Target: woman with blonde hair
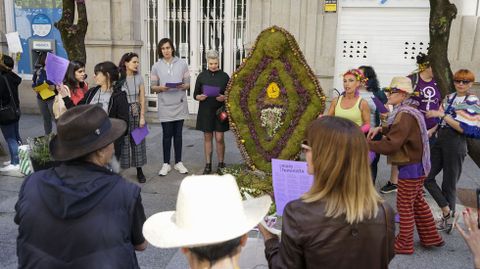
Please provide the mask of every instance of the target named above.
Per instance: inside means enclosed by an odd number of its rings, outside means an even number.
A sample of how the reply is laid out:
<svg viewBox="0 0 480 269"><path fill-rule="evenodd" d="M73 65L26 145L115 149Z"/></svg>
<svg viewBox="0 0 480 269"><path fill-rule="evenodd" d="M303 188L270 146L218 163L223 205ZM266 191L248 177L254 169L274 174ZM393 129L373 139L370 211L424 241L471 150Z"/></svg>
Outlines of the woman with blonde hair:
<svg viewBox="0 0 480 269"><path fill-rule="evenodd" d="M301 145L306 157L308 173L315 177L311 189L300 198L287 204L283 212L281 243L278 237L272 234L262 227L259 228L265 239L265 252L270 268L386 268L393 257L394 218L393 211L389 205L383 202L372 184L368 156L368 148L365 137L356 124L349 120L336 117L325 116L312 122L307 130L306 141Z"/></svg>
<svg viewBox="0 0 480 269"><path fill-rule="evenodd" d="M344 92L337 98L333 99L327 115L339 117L351 120L361 128L362 132L367 133L371 126L370 113L370 109L367 101L361 97L359 91L362 85L367 83L368 79L364 75L363 71L359 69L349 69L343 75L343 80Z"/></svg>
<svg viewBox="0 0 480 269"><path fill-rule="evenodd" d="M216 174L222 174L221 169L225 167L224 159L225 151L224 132L229 130L228 120L222 121L217 115L217 110L224 106L226 100L224 95L229 79L228 74L221 70L219 64L219 54L215 51L208 51L206 54L208 69L200 73L196 81L194 95L194 99L199 101L199 106L197 118L196 129L204 132L204 148L206 164L203 174L210 174L212 170L213 137L215 137L218 164ZM209 90L214 92L212 94Z"/></svg>

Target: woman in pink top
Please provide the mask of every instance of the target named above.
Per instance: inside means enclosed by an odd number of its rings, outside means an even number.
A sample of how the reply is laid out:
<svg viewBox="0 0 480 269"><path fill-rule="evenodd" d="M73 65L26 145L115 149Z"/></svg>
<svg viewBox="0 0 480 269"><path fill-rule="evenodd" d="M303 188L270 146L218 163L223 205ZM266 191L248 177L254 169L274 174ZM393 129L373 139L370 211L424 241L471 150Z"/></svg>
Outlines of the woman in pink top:
<svg viewBox="0 0 480 269"><path fill-rule="evenodd" d="M88 86L85 80L87 76L85 73L85 64L82 62L73 60L70 63L65 76L64 85L66 85L70 91L70 98L75 105L83 98L85 93L88 89Z"/></svg>

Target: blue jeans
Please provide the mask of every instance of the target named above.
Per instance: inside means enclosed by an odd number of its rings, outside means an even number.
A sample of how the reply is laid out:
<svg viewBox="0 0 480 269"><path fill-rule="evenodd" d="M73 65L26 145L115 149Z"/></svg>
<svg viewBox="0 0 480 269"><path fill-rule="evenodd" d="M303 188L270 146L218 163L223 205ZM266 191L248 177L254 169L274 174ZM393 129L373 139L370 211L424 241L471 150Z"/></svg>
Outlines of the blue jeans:
<svg viewBox="0 0 480 269"><path fill-rule="evenodd" d="M178 121L164 122L161 123L163 132L163 151L164 163L170 163L170 158L172 139L172 137L174 141L175 163L181 162L182 156L182 138L183 126L184 120L176 120Z"/></svg>
<svg viewBox="0 0 480 269"><path fill-rule="evenodd" d="M7 125L0 125L1 131L7 143L11 158L11 164L15 164L13 165L19 164L18 151L18 146L19 146L17 138L18 122L18 121Z"/></svg>
<svg viewBox="0 0 480 269"><path fill-rule="evenodd" d="M39 107L43 120L44 130L46 135L50 134L52 131L52 123L55 119L53 112L53 107L54 99L46 100L42 100L37 98L37 103Z"/></svg>

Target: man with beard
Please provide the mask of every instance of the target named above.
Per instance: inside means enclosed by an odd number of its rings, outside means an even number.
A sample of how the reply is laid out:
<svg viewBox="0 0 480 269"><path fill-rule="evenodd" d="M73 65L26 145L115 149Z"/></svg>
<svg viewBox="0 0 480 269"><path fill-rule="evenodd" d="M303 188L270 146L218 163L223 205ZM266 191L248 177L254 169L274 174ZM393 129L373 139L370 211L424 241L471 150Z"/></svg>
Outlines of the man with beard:
<svg viewBox="0 0 480 269"><path fill-rule="evenodd" d="M50 151L53 158L62 163L57 167L39 171L26 178L21 188L18 201L15 206L16 213L14 221L20 226L17 241L18 268L139 268L135 252L144 250L147 244L142 234L142 226L146 219L138 186L129 182L110 169L114 152L113 142L125 133L126 125L122 120L109 118L102 108L96 105L81 105L66 111L59 119L57 125L58 134L50 141Z"/></svg>

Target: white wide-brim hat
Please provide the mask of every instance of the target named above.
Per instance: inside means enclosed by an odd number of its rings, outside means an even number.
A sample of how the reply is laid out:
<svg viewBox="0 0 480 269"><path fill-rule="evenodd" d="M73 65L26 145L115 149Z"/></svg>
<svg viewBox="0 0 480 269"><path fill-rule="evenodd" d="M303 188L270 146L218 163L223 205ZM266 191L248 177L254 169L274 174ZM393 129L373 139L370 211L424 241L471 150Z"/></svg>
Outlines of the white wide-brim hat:
<svg viewBox="0 0 480 269"><path fill-rule="evenodd" d="M162 248L191 247L208 245L227 241L236 238L245 234L259 223L267 213L272 202L270 196L264 196L243 201L234 177L230 175L219 176L213 175L206 175L202 176L188 176L181 182L177 200L176 211L169 211L157 213L148 218L143 226L143 235L150 244Z"/></svg>

